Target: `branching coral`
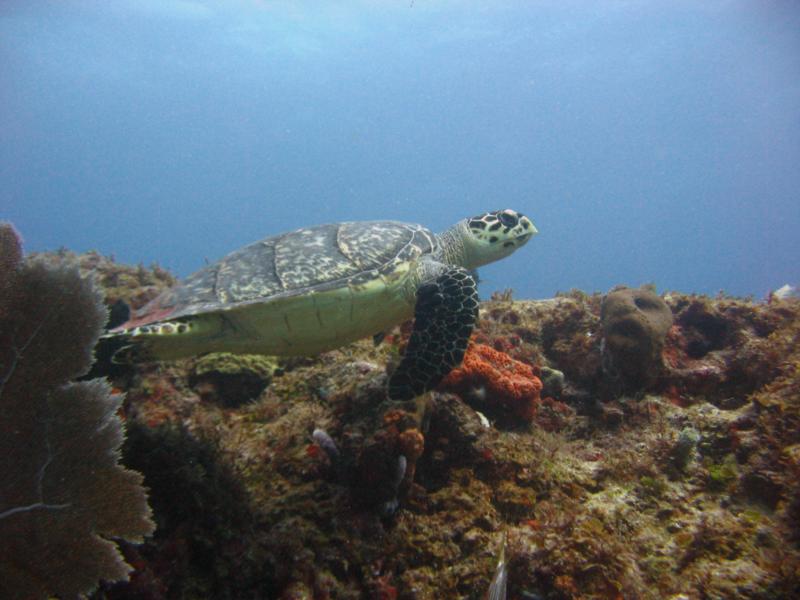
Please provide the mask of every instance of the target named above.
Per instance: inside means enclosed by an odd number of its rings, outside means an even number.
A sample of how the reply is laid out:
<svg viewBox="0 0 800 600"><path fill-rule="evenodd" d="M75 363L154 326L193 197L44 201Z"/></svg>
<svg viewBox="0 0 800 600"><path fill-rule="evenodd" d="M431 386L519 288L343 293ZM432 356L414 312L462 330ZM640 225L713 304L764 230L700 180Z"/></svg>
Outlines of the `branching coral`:
<svg viewBox="0 0 800 600"><path fill-rule="evenodd" d="M93 590L100 578L108 580L126 579L130 569L109 537L139 541L153 530L141 476L117 464L123 436L122 424L117 414L122 397L110 393L110 386L102 380L69 383L89 369L93 347L107 317L97 290L89 280L81 278L76 267L53 267L40 260L23 261L18 237L10 225L0 225L0 539L0 597L14 598L72 597Z"/></svg>

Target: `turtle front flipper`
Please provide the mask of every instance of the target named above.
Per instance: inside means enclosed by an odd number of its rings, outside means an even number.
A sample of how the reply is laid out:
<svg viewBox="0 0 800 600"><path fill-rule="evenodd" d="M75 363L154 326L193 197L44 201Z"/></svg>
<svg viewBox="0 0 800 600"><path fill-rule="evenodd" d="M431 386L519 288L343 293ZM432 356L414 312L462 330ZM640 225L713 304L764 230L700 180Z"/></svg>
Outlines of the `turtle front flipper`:
<svg viewBox="0 0 800 600"><path fill-rule="evenodd" d="M461 363L478 315L478 298L476 282L467 270L460 267L447 267L429 281L421 284L417 290L414 327L401 362L389 380L388 393L392 400L407 400L434 388L444 376Z"/></svg>

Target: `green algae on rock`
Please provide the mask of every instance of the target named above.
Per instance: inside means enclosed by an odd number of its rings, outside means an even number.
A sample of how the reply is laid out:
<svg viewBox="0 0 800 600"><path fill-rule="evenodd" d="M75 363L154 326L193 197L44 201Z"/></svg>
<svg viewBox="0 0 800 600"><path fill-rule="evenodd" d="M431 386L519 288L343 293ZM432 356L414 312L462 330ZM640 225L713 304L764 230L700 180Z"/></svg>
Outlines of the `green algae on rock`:
<svg viewBox="0 0 800 600"><path fill-rule="evenodd" d="M226 406L234 407L257 398L269 384L279 365L275 358L261 355L240 355L228 353L212 353L196 359L188 383L198 392L203 399L217 401Z"/></svg>

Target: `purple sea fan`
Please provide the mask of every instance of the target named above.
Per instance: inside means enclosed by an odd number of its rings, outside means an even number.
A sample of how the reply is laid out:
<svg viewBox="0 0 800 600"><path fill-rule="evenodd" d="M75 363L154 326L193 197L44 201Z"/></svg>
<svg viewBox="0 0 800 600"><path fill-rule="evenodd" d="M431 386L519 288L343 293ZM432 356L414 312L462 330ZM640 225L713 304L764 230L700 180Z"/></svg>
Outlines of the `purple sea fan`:
<svg viewBox="0 0 800 600"><path fill-rule="evenodd" d="M42 259L23 259L18 235L10 225L0 223L0 475L0 598L44 599L85 597L95 589L99 581L125 581L132 568L118 548L118 540L139 543L154 530L141 473L129 470L119 463L125 424L117 414L123 400L105 380L73 381L90 370L93 350L107 317L100 293L90 279L81 278L77 265L65 263L52 265Z"/></svg>

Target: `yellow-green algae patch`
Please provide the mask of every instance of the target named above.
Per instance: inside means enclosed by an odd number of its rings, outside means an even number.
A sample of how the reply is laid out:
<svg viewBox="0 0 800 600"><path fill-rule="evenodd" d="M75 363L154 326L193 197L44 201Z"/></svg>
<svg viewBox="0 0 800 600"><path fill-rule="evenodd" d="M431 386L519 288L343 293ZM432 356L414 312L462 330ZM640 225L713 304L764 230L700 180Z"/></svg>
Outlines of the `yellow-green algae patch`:
<svg viewBox="0 0 800 600"><path fill-rule="evenodd" d="M229 353L211 353L196 360L194 367L195 374L199 376L211 374L234 375L251 375L266 380L270 380L275 372L279 367L278 361L273 357L268 356L247 354L240 355Z"/></svg>

